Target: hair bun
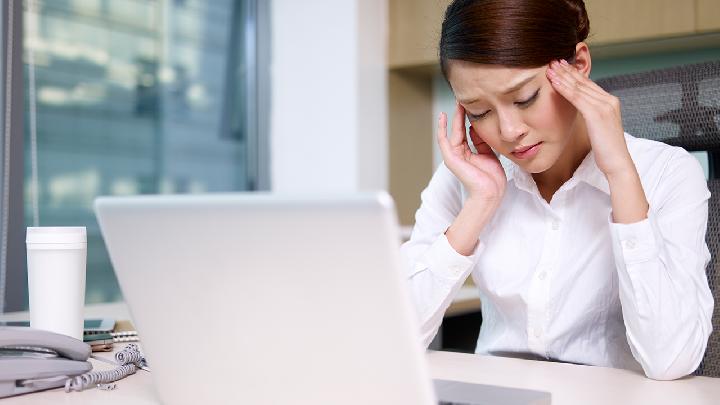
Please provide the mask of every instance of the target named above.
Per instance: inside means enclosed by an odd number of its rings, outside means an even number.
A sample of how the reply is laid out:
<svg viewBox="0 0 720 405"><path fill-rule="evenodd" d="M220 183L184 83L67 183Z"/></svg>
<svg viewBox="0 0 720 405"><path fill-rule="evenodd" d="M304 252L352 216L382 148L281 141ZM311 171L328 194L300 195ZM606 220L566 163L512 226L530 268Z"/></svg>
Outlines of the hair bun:
<svg viewBox="0 0 720 405"><path fill-rule="evenodd" d="M450 61L464 61L479 64L500 65L510 67L537 68L559 59L571 60L574 56L579 42L584 42L589 35L589 20L583 0L453 0L447 7L442 25L439 46L440 67L444 76L448 79Z"/></svg>
<svg viewBox="0 0 720 405"><path fill-rule="evenodd" d="M574 10L577 16L577 24L576 28L577 42L582 42L588 37L589 33L589 20L584 1L582 0L565 0L568 5Z"/></svg>

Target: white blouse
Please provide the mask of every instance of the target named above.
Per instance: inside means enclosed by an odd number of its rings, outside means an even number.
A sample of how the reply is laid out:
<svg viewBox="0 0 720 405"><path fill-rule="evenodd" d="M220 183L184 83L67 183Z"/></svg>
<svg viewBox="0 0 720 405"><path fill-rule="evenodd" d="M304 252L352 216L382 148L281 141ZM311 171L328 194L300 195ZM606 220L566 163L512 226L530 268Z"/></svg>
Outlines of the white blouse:
<svg viewBox="0 0 720 405"><path fill-rule="evenodd" d="M650 206L647 219L633 224L612 223L609 185L590 152L572 176L553 196L549 204L542 198L532 177L513 163L507 168L508 184L501 205L480 236L478 245L472 256L462 256L452 248L443 234L461 210L466 195L459 180L442 164L423 193L411 239L401 247L409 265L408 284L420 319L423 342L428 346L442 322L443 315L469 274L479 290L483 319L475 353L548 359L576 363L640 370L653 379L674 379L692 373L702 360L711 330L711 318L714 304L705 273L710 256L705 240L710 195L700 163L684 149L624 134Z"/></svg>

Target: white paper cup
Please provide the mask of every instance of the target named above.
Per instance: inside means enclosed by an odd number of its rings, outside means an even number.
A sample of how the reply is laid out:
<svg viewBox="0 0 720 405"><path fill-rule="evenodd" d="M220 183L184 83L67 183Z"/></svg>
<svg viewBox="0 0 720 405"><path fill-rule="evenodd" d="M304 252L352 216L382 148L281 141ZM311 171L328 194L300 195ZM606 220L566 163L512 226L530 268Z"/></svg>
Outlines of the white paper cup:
<svg viewBox="0 0 720 405"><path fill-rule="evenodd" d="M30 319L31 327L55 332L82 340L83 334L87 241L85 227L28 227L26 236Z"/></svg>

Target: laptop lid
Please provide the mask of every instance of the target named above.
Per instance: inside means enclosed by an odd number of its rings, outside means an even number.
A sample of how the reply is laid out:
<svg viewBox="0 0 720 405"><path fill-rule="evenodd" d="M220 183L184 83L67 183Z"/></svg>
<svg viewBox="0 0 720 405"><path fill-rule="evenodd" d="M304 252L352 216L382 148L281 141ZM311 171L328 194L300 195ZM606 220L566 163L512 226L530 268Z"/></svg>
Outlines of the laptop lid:
<svg viewBox="0 0 720 405"><path fill-rule="evenodd" d="M319 198L250 193L207 195L106 197L95 200L96 213L119 283L149 361L158 394L165 404L225 403L366 404L434 404L433 391L400 268L398 227L391 198L385 193Z"/></svg>

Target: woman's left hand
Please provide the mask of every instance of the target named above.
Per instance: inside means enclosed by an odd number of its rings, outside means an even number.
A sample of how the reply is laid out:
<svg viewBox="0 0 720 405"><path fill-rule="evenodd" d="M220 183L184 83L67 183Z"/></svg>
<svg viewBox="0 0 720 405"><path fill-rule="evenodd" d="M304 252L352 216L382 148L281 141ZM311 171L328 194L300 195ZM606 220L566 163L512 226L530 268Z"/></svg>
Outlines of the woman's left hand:
<svg viewBox="0 0 720 405"><path fill-rule="evenodd" d="M630 169L634 170L634 166L625 141L621 117L620 103L618 98L608 93L591 80L583 75L573 66L563 60L551 62L546 73L554 88L558 92L577 108L585 120L588 133L597 166L608 177L625 172Z"/></svg>

